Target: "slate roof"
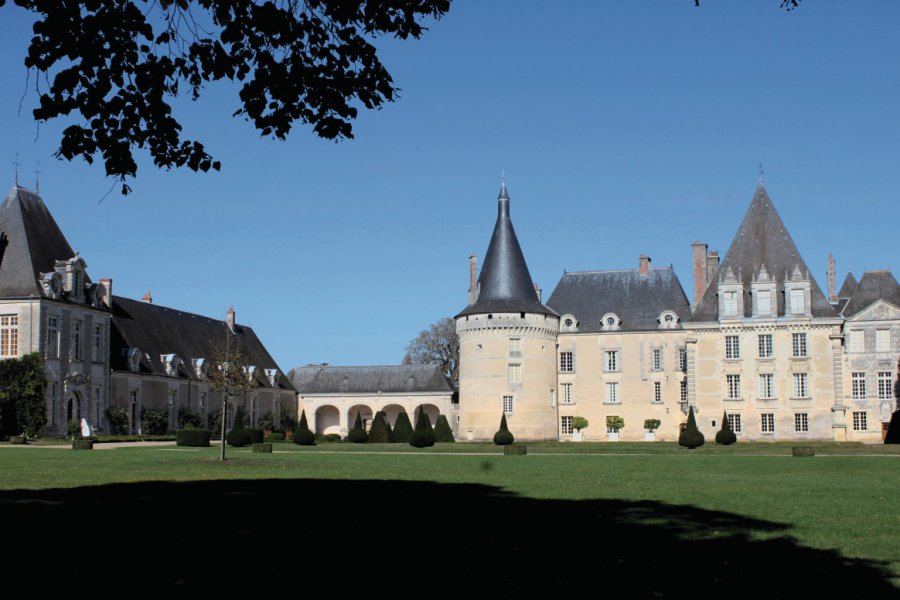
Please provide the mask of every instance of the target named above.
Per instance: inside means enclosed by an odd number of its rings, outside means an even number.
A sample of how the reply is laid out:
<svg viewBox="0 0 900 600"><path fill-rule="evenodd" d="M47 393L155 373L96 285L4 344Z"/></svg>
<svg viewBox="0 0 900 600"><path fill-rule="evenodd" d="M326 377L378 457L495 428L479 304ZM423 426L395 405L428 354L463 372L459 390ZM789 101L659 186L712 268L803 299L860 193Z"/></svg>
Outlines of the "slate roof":
<svg viewBox="0 0 900 600"><path fill-rule="evenodd" d="M769 277L778 284L777 290L782 291L784 281L790 278L796 267L804 278L810 281L811 312L814 317L836 317L837 314L819 287L801 256L788 231L777 212L762 183L757 187L750 205L738 230L719 268L720 278L730 271L744 285L744 313L748 318L752 313L752 303L750 298L751 282L764 265ZM695 321L718 321L717 281L711 281L690 320ZM777 295L777 314L782 317L785 313L783 293Z"/></svg>
<svg viewBox="0 0 900 600"><path fill-rule="evenodd" d="M0 207L0 231L7 236L7 244L0 263L0 297L16 298L42 296L42 290L39 280L41 274L54 271L56 260L70 260L75 254L59 227L39 195L21 187L14 186ZM90 282L85 273L85 283Z"/></svg>
<svg viewBox="0 0 900 600"><path fill-rule="evenodd" d="M578 332L597 332L602 330L602 317L608 313L615 313L620 319L620 331L637 330L655 330L659 328L658 318L663 311L671 310L681 319L686 319L690 314L689 303L679 280L672 267L650 269L648 275L642 276L638 269L564 273L547 302L550 307L561 315L573 314L578 322Z"/></svg>
<svg viewBox="0 0 900 600"><path fill-rule="evenodd" d="M165 366L159 357L164 354L176 354L183 362L178 376L195 380L200 379L192 366L191 359L203 358L210 362L218 349L224 346L228 327L225 322L171 308L117 296L113 296L112 328L110 342L110 363L113 370L128 371L127 352L128 348L138 348L141 352L140 373L167 376ZM251 327L237 324L232 340L243 353L243 363L248 366L255 366L257 382L262 387L273 388L265 374L265 369L278 369L277 365ZM275 387L290 390L294 389L289 379L280 371Z"/></svg>
<svg viewBox="0 0 900 600"><path fill-rule="evenodd" d="M877 270L875 271L866 271L863 275L844 308L841 314L845 317L850 317L867 308L879 300L884 300L900 308L900 285L889 270Z"/></svg>
<svg viewBox="0 0 900 600"><path fill-rule="evenodd" d="M498 198L498 217L478 280L478 295L476 301L459 313L457 317L467 315L505 312L512 313L523 312L555 315L554 311L543 304L538 299L537 294L509 215L510 200L504 180Z"/></svg>
<svg viewBox="0 0 900 600"><path fill-rule="evenodd" d="M455 392L447 381L438 365L361 366L312 365L294 368L289 373L291 381L300 394L333 393L363 394L368 393L397 393L430 392L451 394Z"/></svg>
<svg viewBox="0 0 900 600"><path fill-rule="evenodd" d="M848 273L837 295L838 297L847 299L851 297L855 291L858 285L858 283L855 277L852 273Z"/></svg>

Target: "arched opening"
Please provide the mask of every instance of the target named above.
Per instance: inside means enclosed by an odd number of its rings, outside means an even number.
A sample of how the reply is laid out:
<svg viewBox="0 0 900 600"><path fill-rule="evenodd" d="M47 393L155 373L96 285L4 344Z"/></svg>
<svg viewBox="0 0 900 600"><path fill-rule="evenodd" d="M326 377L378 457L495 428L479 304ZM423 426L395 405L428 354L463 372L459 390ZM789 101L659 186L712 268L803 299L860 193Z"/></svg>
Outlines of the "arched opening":
<svg viewBox="0 0 900 600"><path fill-rule="evenodd" d="M415 408L414 414L413 427L418 419L420 412L424 410L429 419L432 426L434 426L439 415L440 411L438 407L432 404L423 404Z"/></svg>
<svg viewBox="0 0 900 600"><path fill-rule="evenodd" d="M318 408L315 413L315 425L316 433L325 434L341 434L340 427L340 414L335 406L325 405Z"/></svg>
<svg viewBox="0 0 900 600"><path fill-rule="evenodd" d="M364 430L368 431L369 427L374 416L372 409L365 405L353 405L348 412L348 429L352 429L355 425L357 414L360 414Z"/></svg>
<svg viewBox="0 0 900 600"><path fill-rule="evenodd" d="M388 422L392 428L395 426L398 416L402 413L406 413L405 408L400 405L395 404L391 404L383 407L383 412L384 412Z"/></svg>

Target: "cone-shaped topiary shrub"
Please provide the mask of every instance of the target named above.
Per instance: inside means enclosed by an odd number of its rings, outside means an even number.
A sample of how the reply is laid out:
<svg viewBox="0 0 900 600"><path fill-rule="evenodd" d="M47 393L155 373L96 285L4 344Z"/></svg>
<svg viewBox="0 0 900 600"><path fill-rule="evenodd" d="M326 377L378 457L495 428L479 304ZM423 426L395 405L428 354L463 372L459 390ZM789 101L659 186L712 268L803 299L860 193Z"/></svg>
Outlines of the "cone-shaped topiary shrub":
<svg viewBox="0 0 900 600"><path fill-rule="evenodd" d="M264 430L257 428L249 428L245 430L249 433L252 444L258 444L264 442Z"/></svg>
<svg viewBox="0 0 900 600"><path fill-rule="evenodd" d="M697 427L692 406L691 406L689 411L688 420L685 428L681 433L679 437L679 445L692 449L703 445L705 441L704 437Z"/></svg>
<svg viewBox="0 0 900 600"><path fill-rule="evenodd" d="M406 412L400 412L395 422L393 429L393 433L394 441L398 443L408 443L412 434L412 425Z"/></svg>
<svg viewBox="0 0 900 600"><path fill-rule="evenodd" d="M456 442L453 434L445 415L440 414L437 419L434 429L434 437L436 442L441 443L445 443Z"/></svg>
<svg viewBox="0 0 900 600"><path fill-rule="evenodd" d="M315 445L315 435L309 430L304 408L302 412L300 421L293 433L292 438L293 442L299 445L306 445L308 446Z"/></svg>
<svg viewBox="0 0 900 600"><path fill-rule="evenodd" d="M382 411L378 411L375 415L368 433L368 439L369 443L388 443L392 442L389 427L386 420L385 415Z"/></svg>
<svg viewBox="0 0 900 600"><path fill-rule="evenodd" d="M418 448L434 446L435 441L435 436L429 418L424 410L420 410L416 425L409 439L409 444Z"/></svg>
<svg viewBox="0 0 900 600"><path fill-rule="evenodd" d="M891 417L884 441L885 444L900 444L900 410L893 412Z"/></svg>
<svg viewBox="0 0 900 600"><path fill-rule="evenodd" d="M210 443L210 431L206 429L189 427L179 429L176 433L176 446L199 447L209 447Z"/></svg>
<svg viewBox="0 0 900 600"><path fill-rule="evenodd" d="M730 445L736 443L737 439L736 435L731 428L727 417L727 413L723 411L722 428L716 433L715 442L722 445Z"/></svg>
<svg viewBox="0 0 900 600"><path fill-rule="evenodd" d="M349 431L348 438L350 442L357 443L366 443L368 440L368 435L363 426L362 420L360 411L358 413L353 428Z"/></svg>
<svg viewBox="0 0 900 600"><path fill-rule="evenodd" d="M508 445L514 443L514 437L508 428L505 413L501 416L500 429L495 434L493 440L496 445Z"/></svg>
<svg viewBox="0 0 900 600"><path fill-rule="evenodd" d="M240 430L244 429L245 414L243 408L239 406L235 410L233 421L232 430Z"/></svg>

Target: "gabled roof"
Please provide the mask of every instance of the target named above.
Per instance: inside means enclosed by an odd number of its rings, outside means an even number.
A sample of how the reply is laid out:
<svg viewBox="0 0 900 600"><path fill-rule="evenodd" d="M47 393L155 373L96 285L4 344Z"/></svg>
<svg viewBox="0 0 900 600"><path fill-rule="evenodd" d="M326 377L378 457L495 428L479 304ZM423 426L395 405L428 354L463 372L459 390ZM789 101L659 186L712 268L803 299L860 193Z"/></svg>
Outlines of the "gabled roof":
<svg viewBox="0 0 900 600"><path fill-rule="evenodd" d="M837 295L840 298L850 298L857 289L858 283L855 277L852 273L848 273Z"/></svg>
<svg viewBox="0 0 900 600"><path fill-rule="evenodd" d="M179 377L199 380L198 375L192 367L191 360L201 358L212 361L217 351L225 346L228 325L223 321L162 306L113 295L113 311L110 344L110 361L112 370L129 371L127 354L128 348L137 348L141 351L140 373L167 376L165 367L160 358L163 354L175 354L184 362L179 370ZM235 333L230 342L242 351L242 361L247 366L255 366L257 383L262 387L272 387L265 374L265 369L279 369L277 365L251 327L235 325ZM289 380L280 370L275 387L285 389L294 390Z"/></svg>
<svg viewBox="0 0 900 600"><path fill-rule="evenodd" d="M30 297L43 295L39 280L41 273L54 272L55 262L73 258L74 252L41 198L34 192L15 186L0 206L0 231L7 236L8 243L0 263L0 297Z"/></svg>
<svg viewBox="0 0 900 600"><path fill-rule="evenodd" d="M578 332L596 332L602 329L602 317L608 313L615 313L620 319L620 330L655 330L659 328L659 317L665 310L671 310L681 319L686 319L690 314L689 302L672 267L650 269L647 275L642 276L638 269L564 273L546 304L561 315L572 314L578 322Z"/></svg>
<svg viewBox="0 0 900 600"><path fill-rule="evenodd" d="M760 183L740 226L719 268L719 278L731 272L744 286L744 313L748 318L752 313L752 303L750 299L751 283L764 267L771 280L776 282L780 292L785 281L790 279L794 272L798 271L803 279L810 281L811 310L813 317L837 317L836 313L814 279L768 195L762 183ZM711 281L690 320L695 321L717 321L718 317L717 281ZM783 293L777 296L777 314L782 317L785 313Z"/></svg>
<svg viewBox="0 0 900 600"><path fill-rule="evenodd" d="M498 199L498 216L492 236L478 280L478 293L476 301L456 316L504 312L511 313L523 312L556 315L553 311L538 300L537 294L509 215L510 201L504 180Z"/></svg>
<svg viewBox="0 0 900 600"><path fill-rule="evenodd" d="M294 386L300 394L342 393L353 394L398 393L429 392L452 394L454 390L447 381L438 365L361 366L344 366L315 365L293 368L289 375Z"/></svg>
<svg viewBox="0 0 900 600"><path fill-rule="evenodd" d="M850 317L864 310L879 300L884 300L900 308L900 285L889 270L878 270L874 271L866 271L863 275L842 312L842 316Z"/></svg>

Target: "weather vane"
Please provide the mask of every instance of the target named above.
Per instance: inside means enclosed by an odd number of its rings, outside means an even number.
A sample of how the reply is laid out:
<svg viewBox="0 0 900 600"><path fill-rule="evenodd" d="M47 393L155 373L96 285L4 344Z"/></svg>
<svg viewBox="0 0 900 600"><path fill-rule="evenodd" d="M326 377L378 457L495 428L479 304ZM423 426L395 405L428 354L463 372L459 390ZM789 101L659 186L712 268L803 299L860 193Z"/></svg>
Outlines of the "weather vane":
<svg viewBox="0 0 900 600"><path fill-rule="evenodd" d="M39 183L39 175L41 174L39 161L37 161L36 169L33 172L35 176L35 190L37 194L40 194Z"/></svg>
<svg viewBox="0 0 900 600"><path fill-rule="evenodd" d="M763 165L760 161L759 166L759 182L761 185L764 181L764 172Z"/></svg>
<svg viewBox="0 0 900 600"><path fill-rule="evenodd" d="M16 156L16 157L12 164L14 165L15 169L15 184L17 188L18 186L18 167L20 166L19 159L19 154L17 151Z"/></svg>

